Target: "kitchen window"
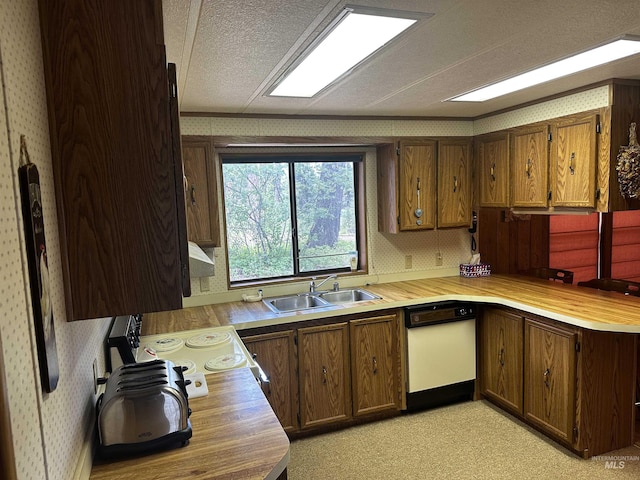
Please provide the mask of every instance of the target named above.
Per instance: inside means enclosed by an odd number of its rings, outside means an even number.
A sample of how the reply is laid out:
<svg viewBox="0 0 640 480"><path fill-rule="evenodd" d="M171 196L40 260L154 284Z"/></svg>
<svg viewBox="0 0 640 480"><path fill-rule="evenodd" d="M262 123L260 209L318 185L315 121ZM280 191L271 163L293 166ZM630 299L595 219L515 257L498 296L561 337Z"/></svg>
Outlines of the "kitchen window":
<svg viewBox="0 0 640 480"><path fill-rule="evenodd" d="M351 259L357 251L364 251L364 192L363 154L270 154L250 155L229 153L220 155L222 165L229 285L351 271ZM361 254L356 269L364 268L364 259Z"/></svg>

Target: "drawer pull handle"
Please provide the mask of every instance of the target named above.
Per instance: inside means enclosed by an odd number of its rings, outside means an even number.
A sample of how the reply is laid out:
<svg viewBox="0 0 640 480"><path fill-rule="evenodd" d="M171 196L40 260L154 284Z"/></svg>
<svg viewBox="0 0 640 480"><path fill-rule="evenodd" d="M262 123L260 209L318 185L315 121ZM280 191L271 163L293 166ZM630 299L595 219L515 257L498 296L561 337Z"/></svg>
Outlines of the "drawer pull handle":
<svg viewBox="0 0 640 480"><path fill-rule="evenodd" d="M196 205L195 189L195 185L193 184L192 184L190 189L191 203L192 205Z"/></svg>
<svg viewBox="0 0 640 480"><path fill-rule="evenodd" d="M490 174L492 181L494 181L496 180L495 171L496 164L494 163L493 163L490 168Z"/></svg>
<svg viewBox="0 0 640 480"><path fill-rule="evenodd" d="M528 158L526 164L525 168L525 172L528 178L532 177L531 176L531 165L532 163L530 158Z"/></svg>
<svg viewBox="0 0 640 480"><path fill-rule="evenodd" d="M501 348L501 349L498 356L499 361L500 365L500 366L504 366L505 362L504 361L504 348Z"/></svg>
<svg viewBox="0 0 640 480"><path fill-rule="evenodd" d="M322 383L325 384L327 383L327 370L325 366L322 367L322 372L323 378Z"/></svg>
<svg viewBox="0 0 640 480"><path fill-rule="evenodd" d="M575 152L572 152L570 157L570 161L569 166L570 174L573 175L575 174L575 167L574 163L575 159Z"/></svg>
<svg viewBox="0 0 640 480"><path fill-rule="evenodd" d="M549 378L550 374L550 371L548 367L543 374L544 379L544 383L547 388L551 387L550 386Z"/></svg>
<svg viewBox="0 0 640 480"><path fill-rule="evenodd" d="M377 374L377 360L375 356L374 355L372 360L373 366L373 373L374 375Z"/></svg>

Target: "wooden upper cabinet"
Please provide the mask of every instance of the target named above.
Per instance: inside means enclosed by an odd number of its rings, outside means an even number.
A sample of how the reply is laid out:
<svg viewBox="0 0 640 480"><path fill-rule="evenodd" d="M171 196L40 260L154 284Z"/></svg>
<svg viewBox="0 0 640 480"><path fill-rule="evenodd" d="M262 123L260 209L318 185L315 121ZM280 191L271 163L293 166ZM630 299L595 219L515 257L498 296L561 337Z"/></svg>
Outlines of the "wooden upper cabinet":
<svg viewBox="0 0 640 480"><path fill-rule="evenodd" d="M564 119L552 124L550 149L551 183L553 187L551 201L551 206L574 207L587 207L596 208L596 198L597 140L598 115L592 114L587 116Z"/></svg>
<svg viewBox="0 0 640 480"><path fill-rule="evenodd" d="M378 192L378 227L380 232L393 233L433 229L437 227L456 227L468 225L471 211L471 149L472 141L468 139L406 139L398 142L396 150L389 144L379 146L377 150Z"/></svg>
<svg viewBox="0 0 640 480"><path fill-rule="evenodd" d="M393 233L430 229L436 227L436 166L437 144L436 140L420 139L401 140L395 144L386 144L378 146L377 151L378 228L380 232Z"/></svg>
<svg viewBox="0 0 640 480"><path fill-rule="evenodd" d="M74 320L178 309L182 307L184 280L188 281L188 260L180 258L181 244L186 243L186 227L178 217L178 203L183 202L182 169L172 141L178 131L177 119L171 126L171 99L164 46L162 4L160 0L89 2L82 0L40 0L39 5L52 158L67 319Z"/></svg>
<svg viewBox="0 0 640 480"><path fill-rule="evenodd" d="M214 161L214 155L211 137L182 136L182 145L184 171L186 182L186 203L188 236L189 240L196 243L202 247L214 247L220 245L220 237L217 192L217 179Z"/></svg>
<svg viewBox="0 0 640 480"><path fill-rule="evenodd" d="M470 220L471 208L471 140L466 140L438 140L437 197L438 206L437 219L438 227L452 227L467 226Z"/></svg>
<svg viewBox="0 0 640 480"><path fill-rule="evenodd" d="M399 142L399 193L398 197L400 230L422 230L435 228L436 223L436 141L428 140L405 140Z"/></svg>
<svg viewBox="0 0 640 480"><path fill-rule="evenodd" d="M476 138L477 166L478 187L479 195L479 205L482 207L509 207L509 155L508 132L502 132L497 134L484 135Z"/></svg>
<svg viewBox="0 0 640 480"><path fill-rule="evenodd" d="M548 181L548 148L549 125L540 125L517 128L511 132L510 148L511 194L511 202L513 207L547 207L549 194Z"/></svg>

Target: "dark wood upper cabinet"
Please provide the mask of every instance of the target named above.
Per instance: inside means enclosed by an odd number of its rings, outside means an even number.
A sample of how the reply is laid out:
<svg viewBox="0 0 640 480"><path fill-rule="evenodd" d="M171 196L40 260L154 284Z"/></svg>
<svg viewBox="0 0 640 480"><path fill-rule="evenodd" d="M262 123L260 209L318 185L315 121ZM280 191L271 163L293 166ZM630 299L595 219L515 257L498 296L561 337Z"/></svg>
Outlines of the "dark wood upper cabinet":
<svg viewBox="0 0 640 480"><path fill-rule="evenodd" d="M181 308L183 295L189 295L189 283L183 184L179 140L176 98L168 78L162 23L162 4L160 0L112 0L108 2L93 0L42 0L39 2L53 167L66 305L68 320L74 320Z"/></svg>
<svg viewBox="0 0 640 480"><path fill-rule="evenodd" d="M219 211L218 205L217 178L214 159L213 143L211 137L195 136L182 136L182 153L187 192L186 207L188 239L202 247L213 247L220 246Z"/></svg>

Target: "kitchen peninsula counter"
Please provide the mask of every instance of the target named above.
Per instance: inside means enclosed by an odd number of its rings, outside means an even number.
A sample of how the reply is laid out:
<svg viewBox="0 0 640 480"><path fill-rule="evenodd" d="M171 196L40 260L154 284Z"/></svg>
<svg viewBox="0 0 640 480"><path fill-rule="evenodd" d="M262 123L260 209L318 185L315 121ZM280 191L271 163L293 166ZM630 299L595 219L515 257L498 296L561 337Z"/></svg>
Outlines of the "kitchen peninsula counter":
<svg viewBox="0 0 640 480"><path fill-rule="evenodd" d="M129 479L152 478L159 480L202 479L278 479L285 470L289 459L289 440L249 368L240 368L205 376L209 391L208 396L190 399L189 403L192 410L191 420L193 435L187 446L164 451L145 456L108 462L94 463L90 480L114 479L125 480Z"/></svg>
<svg viewBox="0 0 640 480"><path fill-rule="evenodd" d="M471 278L456 276L432 278L367 285L363 288L382 297L381 299L334 307L282 314L274 313L262 303L232 302L185 308L181 310L146 314L143 323L143 334L148 335L216 326L232 325L239 330L273 326L302 321L405 307L411 305L450 300L459 300L506 306L587 329L615 332L640 333L640 297L626 296L616 292L610 292L518 275L492 275L487 277Z"/></svg>

